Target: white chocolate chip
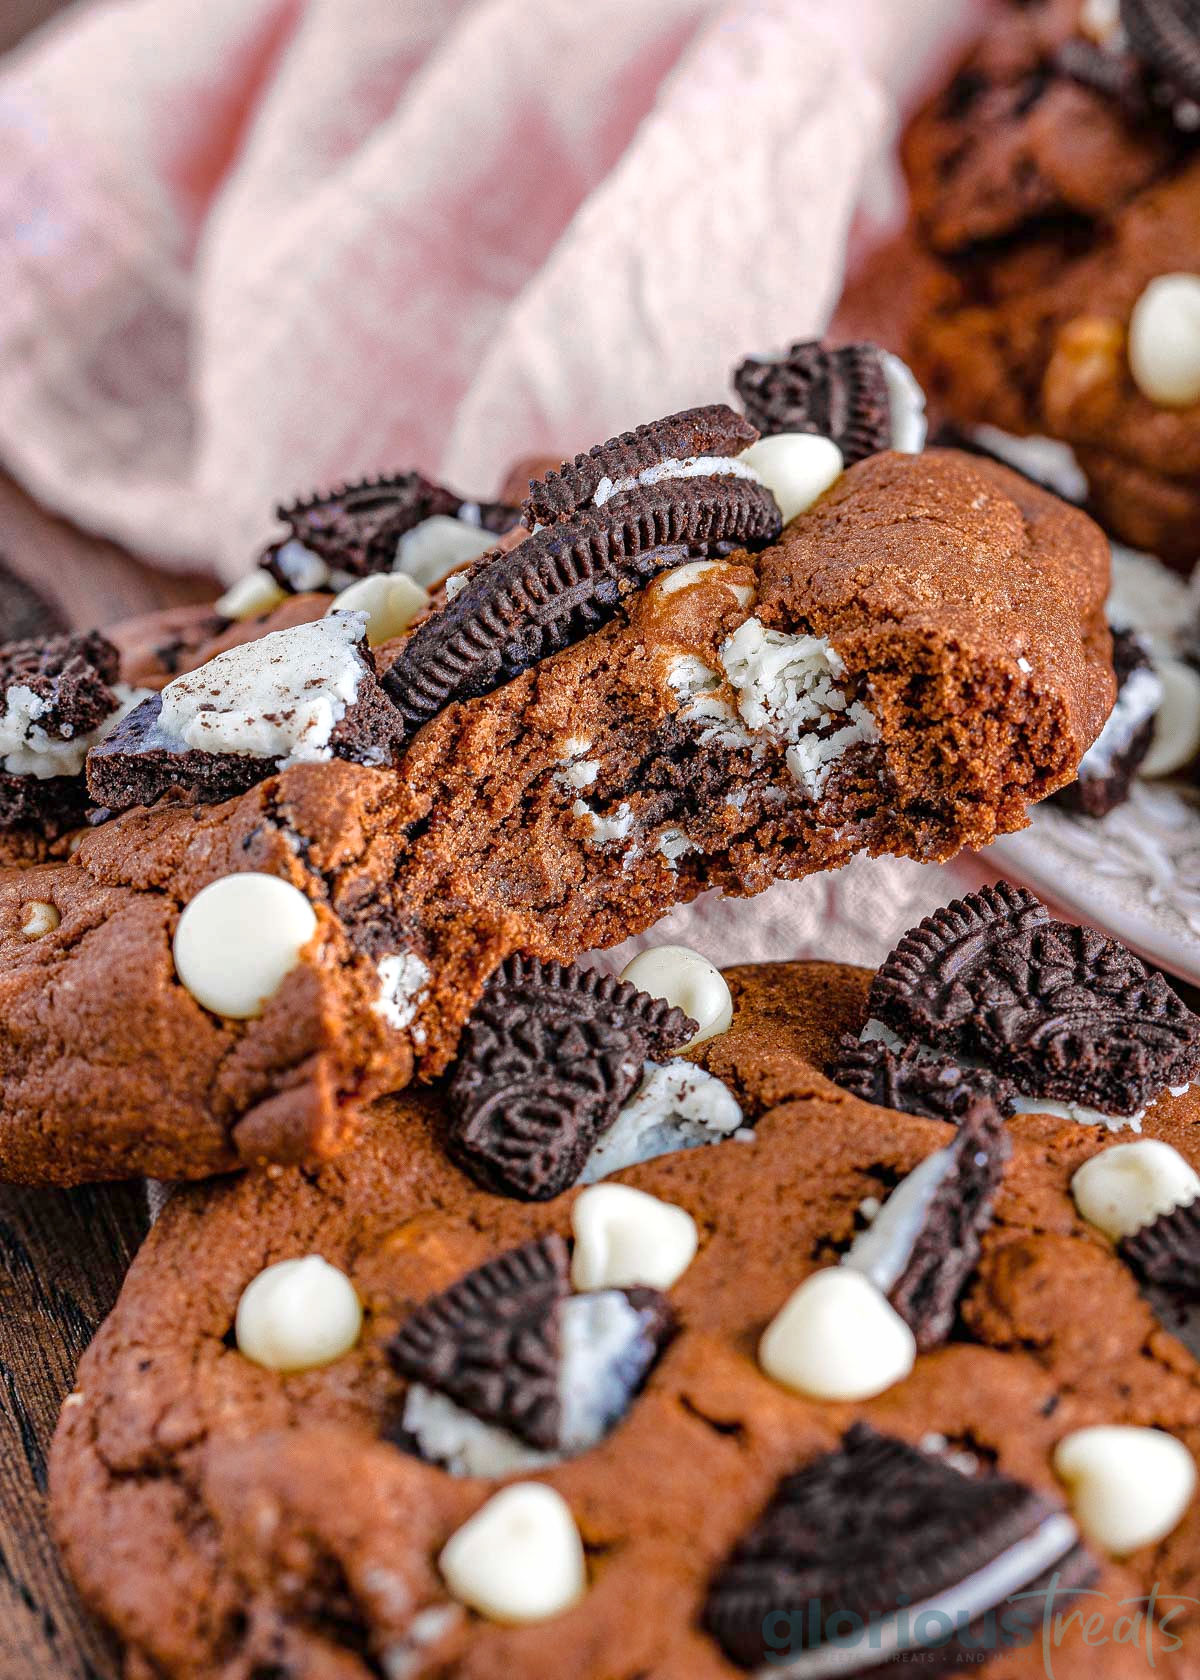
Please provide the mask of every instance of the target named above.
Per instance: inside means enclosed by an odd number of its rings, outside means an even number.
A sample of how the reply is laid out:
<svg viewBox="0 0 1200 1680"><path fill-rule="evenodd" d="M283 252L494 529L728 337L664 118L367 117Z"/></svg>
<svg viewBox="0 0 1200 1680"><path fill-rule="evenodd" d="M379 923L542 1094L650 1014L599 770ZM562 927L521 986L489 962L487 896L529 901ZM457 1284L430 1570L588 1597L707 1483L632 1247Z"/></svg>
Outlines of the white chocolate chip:
<svg viewBox="0 0 1200 1680"><path fill-rule="evenodd" d="M355 1288L346 1274L316 1254L275 1263L258 1274L242 1293L236 1313L235 1336L239 1352L257 1364L281 1372L294 1372L323 1366L343 1356L359 1341L363 1312Z"/></svg>
<svg viewBox="0 0 1200 1680"><path fill-rule="evenodd" d="M699 1244L696 1224L687 1210L626 1185L596 1184L583 1191L572 1208L572 1224L575 1240L570 1277L575 1288L584 1291L642 1285L664 1290L670 1288L690 1265Z"/></svg>
<svg viewBox="0 0 1200 1680"><path fill-rule="evenodd" d="M1054 1470L1069 1489L1073 1512L1087 1540L1112 1555L1122 1557L1165 1538L1177 1526L1192 1499L1196 1484L1196 1465L1189 1450L1174 1436L1152 1428L1110 1425L1083 1428L1060 1440L1054 1455Z"/></svg>
<svg viewBox="0 0 1200 1680"><path fill-rule="evenodd" d="M1085 1162L1072 1177L1071 1191L1081 1216L1115 1240L1131 1236L1161 1216L1200 1197L1200 1176L1174 1148L1161 1140L1144 1139L1137 1142L1112 1146Z"/></svg>
<svg viewBox="0 0 1200 1680"><path fill-rule="evenodd" d="M58 928L61 922L61 916L55 905L46 901L33 900L25 905L25 916L20 930L30 941L40 939Z"/></svg>
<svg viewBox="0 0 1200 1680"><path fill-rule="evenodd" d="M697 951L677 944L649 948L635 956L622 972L620 978L643 992L676 1006L697 1023L697 1032L683 1048L691 1048L728 1030L733 1020L733 1006L729 987L721 973Z"/></svg>
<svg viewBox="0 0 1200 1680"><path fill-rule="evenodd" d="M1080 32L1102 47L1116 38L1121 31L1120 0L1084 0L1079 19Z"/></svg>
<svg viewBox="0 0 1200 1680"><path fill-rule="evenodd" d="M299 959L300 952L316 932L317 918L308 898L294 886L272 875L248 872L220 878L201 890L182 911L174 938L173 953L178 979L199 1004L230 1020L257 1017Z"/></svg>
<svg viewBox="0 0 1200 1680"><path fill-rule="evenodd" d="M432 515L400 537L394 568L426 589L434 589L451 572L496 547L498 539L495 534L467 521L444 515Z"/></svg>
<svg viewBox="0 0 1200 1680"><path fill-rule="evenodd" d="M410 577L400 573L374 574L357 580L337 595L329 608L329 612L366 612L366 630L368 644L373 647L403 633L429 604L429 593Z"/></svg>
<svg viewBox="0 0 1200 1680"><path fill-rule="evenodd" d="M1134 307L1129 325L1128 354L1132 376L1144 395L1160 407L1183 408L1200 401L1200 275L1183 272L1163 275L1150 282Z"/></svg>
<svg viewBox="0 0 1200 1680"><path fill-rule="evenodd" d="M775 497L785 524L812 506L843 474L844 462L840 449L832 439L809 433L781 433L759 439L738 458L754 469Z"/></svg>
<svg viewBox="0 0 1200 1680"><path fill-rule="evenodd" d="M1184 768L1200 751L1200 674L1190 664L1164 656L1155 660L1155 669L1162 686L1162 698L1154 719L1153 735L1148 753L1138 769L1139 776L1152 778L1172 775Z"/></svg>
<svg viewBox="0 0 1200 1680"><path fill-rule="evenodd" d="M286 593L266 570L258 569L237 580L216 602L214 610L223 618L238 621L259 617L271 611L286 599Z"/></svg>
<svg viewBox="0 0 1200 1680"><path fill-rule="evenodd" d="M861 1273L839 1265L813 1273L793 1294L763 1334L758 1359L765 1373L787 1388L821 1400L861 1400L877 1395L911 1373L917 1353L913 1332L880 1291Z"/></svg>
<svg viewBox="0 0 1200 1680"><path fill-rule="evenodd" d="M733 573L733 568L721 561L701 560L684 563L660 575L653 587L660 598L665 598L706 580L719 583L730 590L742 608L749 608L754 599L755 591L752 585L737 580Z"/></svg>
<svg viewBox="0 0 1200 1680"><path fill-rule="evenodd" d="M439 1558L439 1569L452 1595L490 1620L511 1624L537 1623L562 1613L581 1598L588 1584L582 1542L569 1506L557 1491L541 1483L516 1483L493 1496L447 1543Z"/></svg>

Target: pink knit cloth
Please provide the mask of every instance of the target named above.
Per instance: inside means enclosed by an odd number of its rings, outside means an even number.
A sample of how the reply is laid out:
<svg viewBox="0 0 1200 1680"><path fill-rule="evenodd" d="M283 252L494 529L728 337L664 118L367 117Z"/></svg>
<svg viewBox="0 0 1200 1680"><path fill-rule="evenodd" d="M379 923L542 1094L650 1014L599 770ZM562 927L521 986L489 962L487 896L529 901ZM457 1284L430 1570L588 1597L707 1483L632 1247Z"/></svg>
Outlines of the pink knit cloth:
<svg viewBox="0 0 1200 1680"><path fill-rule="evenodd" d="M0 67L0 458L45 504L165 565L210 565L229 579L244 571L278 500L346 476L414 464L473 494L490 494L518 455L571 452L651 416L723 396L740 355L823 330L841 289L852 222L878 224L896 209L890 144L897 115L977 18L973 0L259 0L104 0L75 7ZM941 873L887 863L765 895L753 911L709 902L674 919L669 931L725 960L821 949L849 960L875 960L902 926L956 889Z"/></svg>

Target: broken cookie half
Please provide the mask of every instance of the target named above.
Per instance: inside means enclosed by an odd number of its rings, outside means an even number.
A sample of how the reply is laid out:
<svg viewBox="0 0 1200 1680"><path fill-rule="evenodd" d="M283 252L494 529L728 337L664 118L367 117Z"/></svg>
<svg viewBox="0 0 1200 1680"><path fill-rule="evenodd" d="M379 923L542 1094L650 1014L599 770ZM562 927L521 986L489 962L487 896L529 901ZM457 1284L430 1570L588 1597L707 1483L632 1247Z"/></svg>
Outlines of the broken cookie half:
<svg viewBox="0 0 1200 1680"><path fill-rule="evenodd" d="M869 454L844 470L832 440L800 431L763 439L734 411L715 404L637 429L531 484L526 516L540 528L473 561L407 634L368 650L339 611L242 648L189 674L90 755L94 796L131 809L87 833L68 864L1 876L0 1173L58 1183L135 1172L196 1177L246 1162L323 1159L352 1139L362 1107L380 1093L444 1073L488 977L514 953L564 961L623 940L711 887L739 896L844 863L861 850L939 860L1024 824L1027 806L1069 781L1112 707L1107 544L1085 516L1000 466L949 451ZM238 921L203 889L238 874L274 877L297 896L286 912L253 887L254 914ZM274 981L229 1014L213 1007L212 961ZM193 992L175 957L180 916L194 907L206 982ZM21 933L31 900L54 906L59 922L34 942ZM306 639L339 647L315 694ZM67 996L105 1000L92 1009L66 1008Z"/></svg>

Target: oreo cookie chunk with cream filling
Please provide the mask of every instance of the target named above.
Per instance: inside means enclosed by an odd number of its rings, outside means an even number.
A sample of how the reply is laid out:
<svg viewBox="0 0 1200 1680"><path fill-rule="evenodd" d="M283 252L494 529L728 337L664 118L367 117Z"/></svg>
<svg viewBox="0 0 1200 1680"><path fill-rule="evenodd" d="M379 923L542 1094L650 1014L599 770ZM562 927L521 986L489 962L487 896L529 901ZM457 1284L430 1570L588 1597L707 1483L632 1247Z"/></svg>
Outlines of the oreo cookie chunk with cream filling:
<svg viewBox="0 0 1200 1680"><path fill-rule="evenodd" d="M1058 1680L1129 1680L1129 1647L1091 1641L1066 1598L1095 1567L1097 1603L1144 1602L1155 1585L1194 1577L1200 1539L1183 1472L1196 1445L1195 1363L1155 1328L1121 1258L1076 1220L1067 1183L1072 1165L1103 1151L1104 1137L1042 1116L1017 1116L992 1222L961 1296L953 1336L865 1398L813 1397L781 1382L763 1363L764 1328L782 1316L792 1291L849 1269L820 1262L851 1239L867 1198L881 1199L962 1136L944 1123L859 1102L820 1075L837 1039L862 1017L871 974L830 963L780 963L729 970L731 1021L691 1053L754 1120L754 1136L624 1166L615 1179L544 1202L522 1202L475 1186L446 1154L444 1089L409 1091L374 1106L357 1147L330 1165L242 1175L176 1191L134 1262L113 1312L84 1357L51 1454L51 1514L68 1569L90 1607L117 1632L128 1664L171 1680L215 1680L282 1667L364 1680L382 1671L439 1680L518 1673L532 1680L650 1674L737 1680L755 1626L798 1661L813 1660L807 1610L794 1622L792 1593L811 1581L829 1617L847 1609L900 1636L900 1599L941 1612L907 1622L924 1637L1003 1617L1005 1680L1043 1680L1044 1577L1060 1563L1053 1667ZM1055 1473L1060 1447L1081 1419L1123 1428L1150 1418L1175 1459L1153 1531L1084 1558L1074 1531L1095 1501L1076 1472L1068 1514ZM857 1306L806 1326L822 1369L876 1363L870 1328ZM796 1506L751 1558L743 1548L786 1480L809 1473L830 1498L795 1487ZM1157 1108L1146 1125L1175 1131L1196 1159L1195 1093ZM830 1477L829 1454L854 1463Z"/></svg>
<svg viewBox="0 0 1200 1680"><path fill-rule="evenodd" d="M364 1105L380 1092L443 1073L489 975L516 951L564 961L624 940L710 887L741 895L843 863L862 849L938 860L1026 822L1026 806L1069 780L1112 705L1106 624L1108 546L1086 518L992 464L938 452L875 455L852 466L768 548L678 564L597 613L604 623L488 692L449 700L381 764L351 762L332 747L275 771L289 744L266 743L270 755L207 753L204 773L253 776L250 790L216 805L166 794L150 813L134 809L88 835L63 876L0 878L0 939L9 927L0 1015L0 1171L65 1179L133 1170L186 1177L251 1160L322 1158L351 1140ZM249 1016L239 972L243 932L213 944L229 973L178 974L176 924L204 889L244 873L281 876L296 914ZM86 1072L101 1057L99 1021L54 1012L64 983L99 988L116 960L140 978L135 1023L115 1058L106 1032L103 1083ZM129 753L92 756L98 795L142 799L181 769L143 737ZM697 495L770 497L754 483L729 474L653 485L617 495L586 516L627 518L643 497L678 496L681 522ZM16 937L27 896L53 902L87 937L29 947ZM427 668L421 630L375 650L385 687L405 693L413 668ZM57 1148L46 1152L45 1070L65 1056L74 1071ZM495 639L463 650L468 689L495 681ZM518 638L531 648L558 610L546 599ZM576 525L569 517L516 547L506 560ZM223 927L215 901L201 898L196 926Z"/></svg>
<svg viewBox="0 0 1200 1680"><path fill-rule="evenodd" d="M287 594L342 590L359 577L401 571L427 589L439 584L449 571L493 547L493 539L517 525L520 510L505 504L470 501L414 472L359 480L278 508L278 518L289 527L289 536L267 548L259 564Z"/></svg>
<svg viewBox="0 0 1200 1680"><path fill-rule="evenodd" d="M889 450L918 454L926 444L925 395L906 364L892 353L868 342L829 348L818 341L802 341L777 354L745 358L734 374L734 384L749 418L765 437L781 433L813 434L833 440L847 465L874 453Z"/></svg>
<svg viewBox="0 0 1200 1680"><path fill-rule="evenodd" d="M1117 700L1099 737L1081 760L1077 780L1054 796L1063 807L1094 818L1102 817L1126 801L1140 764L1146 759L1154 736L1155 719L1163 703L1163 685L1143 641L1134 631L1114 630L1113 656L1117 682Z"/></svg>
<svg viewBox="0 0 1200 1680"><path fill-rule="evenodd" d="M779 535L782 520L775 498L743 455L758 434L723 404L671 416L610 441L530 486L524 517L534 525L531 536L510 550L492 553L470 573L463 588L414 630L384 681L412 732L450 703L485 694L599 627L616 613L621 602L669 566L724 557L737 548L762 546Z"/></svg>
<svg viewBox="0 0 1200 1680"><path fill-rule="evenodd" d="M168 795L211 802L227 799L291 764L326 762L336 756L367 765L391 762L398 734L398 718L379 688L361 614L335 613L308 624L270 633L226 652L171 682L132 711L88 758L88 781L96 802L115 810L151 804Z"/></svg>
<svg viewBox="0 0 1200 1680"><path fill-rule="evenodd" d="M1138 1126L1148 1106L1165 1092L1182 1090L1200 1075L1200 1021L1157 972L1149 971L1127 947L1093 930L1056 920L1032 893L1001 881L937 911L899 941L870 986L868 1023L856 1047L844 1048L830 1075L860 1093L871 1062L888 1093L916 1112L950 1115L945 1104L929 1098L930 1080L948 1089L975 1088L993 1095L1005 1089L1013 1112L1045 1111L1115 1130ZM896 1069L917 1070L916 1078L899 1074Z"/></svg>
<svg viewBox="0 0 1200 1680"><path fill-rule="evenodd" d="M115 728L136 697L120 683L118 651L99 633L60 636L44 641L12 642L0 648L0 688L4 706L0 718L0 830L7 836L24 836L33 844L52 840L85 820L90 803L83 771L88 750Z"/></svg>
<svg viewBox="0 0 1200 1680"><path fill-rule="evenodd" d="M988 1642L987 1623L997 1644L997 1616L1020 1595L1045 1593L1053 1582L1064 1604L1095 1581L1099 1569L1084 1549L1075 1520L1034 1490L1005 1475L970 1476L939 1458L858 1424L845 1435L839 1449L784 1478L767 1508L714 1578L705 1608L705 1624L737 1667L770 1674L781 1653L771 1629L790 1630L791 1640L779 1670L794 1680L837 1674L851 1680L893 1663L913 1662L928 1672L956 1670ZM826 1631L830 1627L860 1628L859 1647Z"/></svg>
<svg viewBox="0 0 1200 1680"><path fill-rule="evenodd" d="M461 1475L504 1475L539 1469L594 1447L624 1415L676 1327L669 1298L655 1289L639 1288L572 1292L567 1242L553 1232L493 1259L418 1308L388 1345L389 1362L408 1382L397 1440L426 1459Z"/></svg>

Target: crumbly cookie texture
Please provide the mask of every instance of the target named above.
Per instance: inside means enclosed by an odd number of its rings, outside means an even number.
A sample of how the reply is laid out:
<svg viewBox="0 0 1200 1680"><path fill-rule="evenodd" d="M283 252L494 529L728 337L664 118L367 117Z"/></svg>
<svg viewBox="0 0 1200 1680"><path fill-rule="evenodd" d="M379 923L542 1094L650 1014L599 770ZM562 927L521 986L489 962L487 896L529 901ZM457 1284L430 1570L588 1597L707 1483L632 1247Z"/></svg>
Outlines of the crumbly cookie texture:
<svg viewBox="0 0 1200 1680"><path fill-rule="evenodd" d="M909 1377L867 1402L820 1402L766 1376L757 1344L799 1284L843 1255L897 1186L959 1135L951 1124L867 1104L832 1084L821 1071L866 1020L870 973L812 962L730 970L733 1025L693 1053L736 1094L755 1135L661 1157L619 1173L618 1181L690 1215L700 1236L697 1254L667 1289L677 1328L605 1434L578 1454L508 1472L554 1488L571 1519L537 1530L556 1537L551 1565L578 1530L587 1574L548 1622L512 1627L492 1618L518 1595L480 1558L478 1573L454 1567L446 1546L507 1482L462 1475L426 1460L404 1429L406 1415L439 1450L462 1417L428 1399L448 1368L435 1349L461 1347L462 1307L443 1303L475 1271L534 1242L569 1243L587 1190L528 1204L475 1189L452 1165L441 1142L446 1116L436 1093L409 1092L376 1107L357 1150L318 1170L290 1170L177 1192L135 1262L116 1309L84 1358L51 1455L51 1511L69 1569L90 1605L124 1641L131 1675L207 1677L394 1674L479 1680L641 1674L729 1680L746 1671L722 1653L743 1649L736 1607L715 1592L791 1476L810 1473L790 1501L871 1446L856 1422L971 1476L1000 1472L1031 1492L1017 1503L1054 1514L1056 1554L1073 1543L1068 1490L1053 1471L1057 1445L1090 1425L1150 1425L1200 1452L1196 1361L1157 1319L1113 1241L1076 1211L1071 1177L1111 1143L1105 1131L1041 1112L1009 1120L1012 1149L949 1342L918 1357ZM239 1353L233 1335L240 1299L267 1266L311 1254L348 1277L365 1314L357 1345L332 1363L285 1376ZM1193 1501L1166 1535L1118 1562L1096 1551L1094 1591L1109 1624L1157 1585L1183 1649L1161 1640L1155 1672L1183 1680L1200 1556L1200 1509ZM1077 1620L1054 1650L1054 1672L1068 1680L1128 1680L1145 1659L1122 1642L1083 1640ZM1200 1100L1193 1092L1156 1101L1143 1126L1197 1166ZM817 1549L823 1597L854 1603L881 1587L878 1570L841 1582L830 1561L855 1553L844 1499L835 1544ZM420 1340L426 1396L415 1414L390 1348L428 1322L431 1302L440 1328ZM1045 1680L1040 1637L992 1660L1003 1680ZM906 1592L905 1561L930 1554L929 1528L888 1552L888 1592ZM951 1482L990 1525L998 1509L985 1488ZM951 1575L955 1550L936 1546L936 1571ZM485 1607L478 1615L453 1596L448 1582ZM806 1548L803 1530L787 1541L792 1562ZM972 1558L985 1535L972 1520ZM618 1292L615 1323L629 1324Z"/></svg>
<svg viewBox="0 0 1200 1680"><path fill-rule="evenodd" d="M605 624L488 693L447 706L414 735L393 770L334 759L296 763L226 803L139 808L89 831L66 863L0 874L0 1174L54 1183L131 1173L195 1177L247 1162L322 1159L347 1142L365 1101L444 1070L487 976L513 951L564 959L623 940L710 886L739 895L842 863L861 850L939 860L1025 823L1027 806L1069 780L1111 707L1113 683L1103 612L1109 549L1089 520L1003 468L951 452L864 459L766 551L680 564L613 606ZM258 1018L234 1022L209 1012L179 983L170 949L181 910L204 886L237 870L277 874L311 899L318 931ZM33 944L19 931L31 899L57 907L59 927ZM374 649L386 687L409 642Z"/></svg>
<svg viewBox="0 0 1200 1680"><path fill-rule="evenodd" d="M1153 62L1152 43L1115 30L1101 43L1088 35L1088 7L1075 0L1011 1L941 93L916 116L902 144L923 278L913 305L907 352L936 405L961 424L987 423L1016 434L1044 434L1072 446L1088 485L1088 501L1104 524L1125 541L1190 568L1200 545L1200 311L1195 297L1200 259L1200 165L1195 96ZM1194 8L1141 0L1121 12L1158 12L1155 28L1200 69L1200 37Z"/></svg>

